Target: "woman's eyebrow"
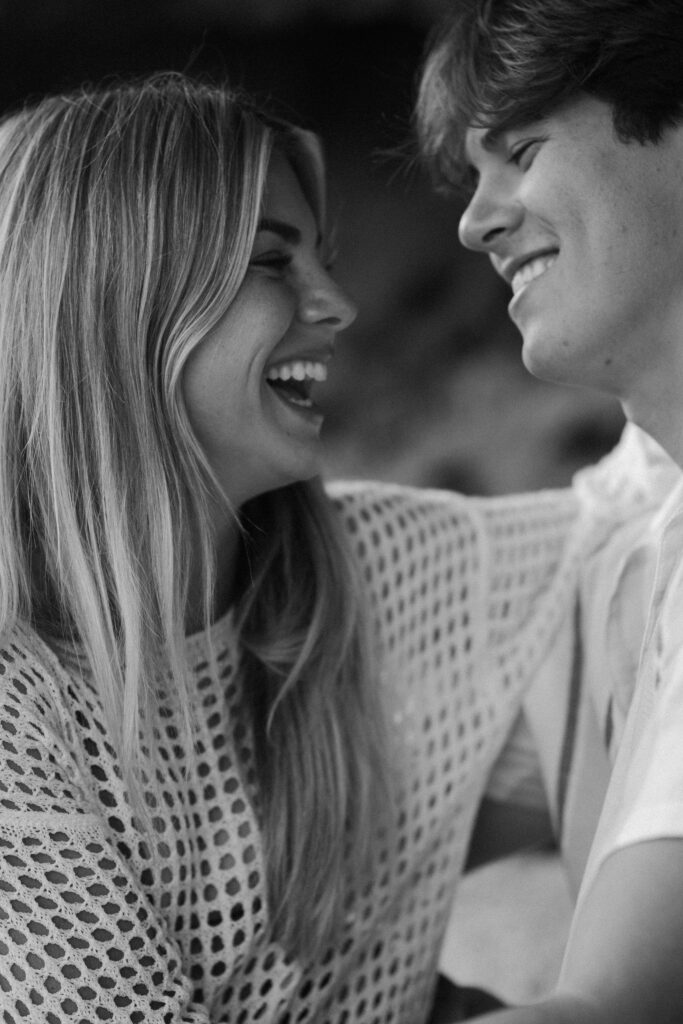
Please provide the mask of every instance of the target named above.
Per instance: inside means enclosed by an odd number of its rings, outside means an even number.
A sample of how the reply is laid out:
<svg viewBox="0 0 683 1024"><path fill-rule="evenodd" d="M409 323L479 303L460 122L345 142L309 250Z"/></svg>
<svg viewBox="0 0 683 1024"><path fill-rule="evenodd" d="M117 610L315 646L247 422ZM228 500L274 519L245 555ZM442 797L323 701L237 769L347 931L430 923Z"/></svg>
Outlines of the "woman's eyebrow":
<svg viewBox="0 0 683 1024"><path fill-rule="evenodd" d="M264 218L259 221L257 231L268 231L278 234L284 241L294 245L302 243L302 235L300 230L294 226L286 222L271 218ZM319 233L316 240L316 246L319 247L322 243L322 238Z"/></svg>
<svg viewBox="0 0 683 1024"><path fill-rule="evenodd" d="M273 232L281 236L285 241L293 244L297 244L301 242L301 233L299 229L288 223L274 219L268 218L264 218L259 221L257 230Z"/></svg>

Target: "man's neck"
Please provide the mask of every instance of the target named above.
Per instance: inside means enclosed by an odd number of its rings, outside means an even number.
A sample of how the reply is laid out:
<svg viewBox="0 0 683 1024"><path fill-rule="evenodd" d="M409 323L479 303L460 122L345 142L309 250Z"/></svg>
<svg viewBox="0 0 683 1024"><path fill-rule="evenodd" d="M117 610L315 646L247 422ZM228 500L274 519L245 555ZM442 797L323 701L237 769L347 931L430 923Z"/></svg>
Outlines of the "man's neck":
<svg viewBox="0 0 683 1024"><path fill-rule="evenodd" d="M683 469L683 393L679 392L667 395L666 391L674 389L664 389L657 402L639 403L635 401L622 402L626 417L639 426L655 439L679 466Z"/></svg>

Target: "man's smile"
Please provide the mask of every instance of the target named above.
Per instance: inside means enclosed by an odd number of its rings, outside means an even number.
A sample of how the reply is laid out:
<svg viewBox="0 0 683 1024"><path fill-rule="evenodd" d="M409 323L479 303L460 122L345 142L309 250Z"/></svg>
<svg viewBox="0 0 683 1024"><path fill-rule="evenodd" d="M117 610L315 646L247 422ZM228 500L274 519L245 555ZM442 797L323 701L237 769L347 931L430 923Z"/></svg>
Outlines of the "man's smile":
<svg viewBox="0 0 683 1024"><path fill-rule="evenodd" d="M524 287L543 274L557 261L558 253L550 253L545 255L535 257L522 265L514 274L511 281L511 285L514 296Z"/></svg>

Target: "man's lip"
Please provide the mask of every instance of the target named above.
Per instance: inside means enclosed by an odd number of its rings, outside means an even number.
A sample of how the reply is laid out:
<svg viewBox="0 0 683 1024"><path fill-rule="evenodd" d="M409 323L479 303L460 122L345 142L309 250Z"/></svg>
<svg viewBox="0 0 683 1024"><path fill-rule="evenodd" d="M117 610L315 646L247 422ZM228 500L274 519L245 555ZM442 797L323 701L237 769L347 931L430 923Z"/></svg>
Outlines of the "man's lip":
<svg viewBox="0 0 683 1024"><path fill-rule="evenodd" d="M493 256L494 266L497 271L506 281L511 287L514 276L524 265L540 257L555 256L559 255L559 248L555 247L544 247L524 254L517 257L500 260Z"/></svg>

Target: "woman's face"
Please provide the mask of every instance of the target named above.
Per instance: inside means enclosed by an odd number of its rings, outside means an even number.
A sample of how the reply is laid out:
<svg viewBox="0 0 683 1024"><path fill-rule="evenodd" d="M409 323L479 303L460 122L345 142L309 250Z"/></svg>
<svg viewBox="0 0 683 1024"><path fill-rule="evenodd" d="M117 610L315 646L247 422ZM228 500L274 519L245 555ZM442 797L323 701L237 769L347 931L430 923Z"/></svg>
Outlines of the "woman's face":
<svg viewBox="0 0 683 1024"><path fill-rule="evenodd" d="M323 417L314 400L315 383L325 379L338 332L349 325L356 316L355 307L330 277L323 263L323 242L314 216L291 165L282 154L275 152L271 160L260 221L247 274L230 308L215 327L191 353L183 373L183 393L191 425L225 493L235 507L264 492L316 475L320 469L320 433Z"/></svg>

